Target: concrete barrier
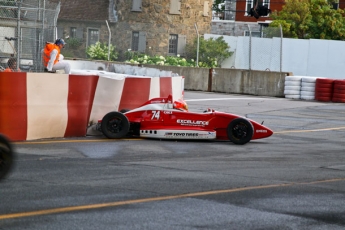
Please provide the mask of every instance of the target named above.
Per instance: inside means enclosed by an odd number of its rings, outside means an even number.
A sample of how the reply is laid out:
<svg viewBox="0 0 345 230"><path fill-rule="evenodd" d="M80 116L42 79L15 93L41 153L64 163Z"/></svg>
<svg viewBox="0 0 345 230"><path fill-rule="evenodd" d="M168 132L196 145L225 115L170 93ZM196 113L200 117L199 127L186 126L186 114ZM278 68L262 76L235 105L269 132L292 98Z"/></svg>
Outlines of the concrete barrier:
<svg viewBox="0 0 345 230"><path fill-rule="evenodd" d="M172 72L185 77L184 86L186 90L192 90L227 93L244 94L263 96L284 97L284 86L285 76L291 75L291 73L266 71L255 71L236 69L214 68L212 69L204 68L184 67L170 66L153 66L156 68L163 70L171 70Z"/></svg>
<svg viewBox="0 0 345 230"><path fill-rule="evenodd" d="M107 70L121 73L136 74L149 72L156 76L161 76L164 71L173 75L184 76L184 89L189 90L203 91L229 93L244 94L263 96L284 97L284 88L285 76L293 75L293 73L287 72L262 71L227 68L215 68L211 69L207 68L183 67L179 66L145 65L139 65L146 68L140 69L137 65L112 62L113 63L99 61L95 63L90 60L90 65L103 66ZM87 61L82 61L83 66L86 66ZM80 64L76 65L77 66L81 66Z"/></svg>

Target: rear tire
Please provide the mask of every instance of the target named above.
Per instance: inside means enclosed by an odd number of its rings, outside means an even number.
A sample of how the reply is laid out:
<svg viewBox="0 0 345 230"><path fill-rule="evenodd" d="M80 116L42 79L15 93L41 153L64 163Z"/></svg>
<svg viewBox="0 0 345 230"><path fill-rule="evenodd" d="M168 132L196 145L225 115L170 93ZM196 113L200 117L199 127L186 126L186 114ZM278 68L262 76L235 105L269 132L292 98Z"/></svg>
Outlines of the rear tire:
<svg viewBox="0 0 345 230"><path fill-rule="evenodd" d="M227 133L229 140L235 144L242 145L243 145L247 143L252 139L253 135L253 130L254 130L253 126L249 120L242 118L236 118L230 122L227 128Z"/></svg>
<svg viewBox="0 0 345 230"><path fill-rule="evenodd" d="M13 166L14 159L14 155L12 147L10 143L4 136L0 135L0 180L4 179L8 173L9 173Z"/></svg>
<svg viewBox="0 0 345 230"><path fill-rule="evenodd" d="M110 112L103 117L101 124L101 129L104 135L108 138L113 139L122 138L128 134L130 125L128 119L123 113L119 112Z"/></svg>

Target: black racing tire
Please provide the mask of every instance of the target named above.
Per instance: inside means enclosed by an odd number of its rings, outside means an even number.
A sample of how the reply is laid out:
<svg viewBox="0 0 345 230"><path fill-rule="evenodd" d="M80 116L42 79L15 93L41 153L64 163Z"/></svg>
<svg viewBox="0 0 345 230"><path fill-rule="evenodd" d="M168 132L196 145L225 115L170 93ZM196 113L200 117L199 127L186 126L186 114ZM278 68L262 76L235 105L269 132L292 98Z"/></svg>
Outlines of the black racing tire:
<svg viewBox="0 0 345 230"><path fill-rule="evenodd" d="M236 118L230 122L227 128L227 135L231 142L238 145L243 145L247 143L252 139L254 130L253 126L249 120L242 118Z"/></svg>
<svg viewBox="0 0 345 230"><path fill-rule="evenodd" d="M130 125L128 119L123 113L119 112L110 112L104 116L101 123L101 128L102 132L107 138L112 139L122 138L126 136L129 131L129 129Z"/></svg>
<svg viewBox="0 0 345 230"><path fill-rule="evenodd" d="M14 160L14 156L13 149L8 139L4 137L4 136L0 134L0 180L4 179L8 174L13 167Z"/></svg>

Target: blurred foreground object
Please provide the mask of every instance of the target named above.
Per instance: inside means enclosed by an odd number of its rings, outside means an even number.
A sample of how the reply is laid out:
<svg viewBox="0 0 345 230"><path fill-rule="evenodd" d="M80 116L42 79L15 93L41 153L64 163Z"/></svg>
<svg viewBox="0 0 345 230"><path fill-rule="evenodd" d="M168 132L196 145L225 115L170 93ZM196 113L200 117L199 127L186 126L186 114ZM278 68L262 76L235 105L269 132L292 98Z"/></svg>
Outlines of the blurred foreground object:
<svg viewBox="0 0 345 230"><path fill-rule="evenodd" d="M1 133L0 135L0 180L4 179L8 174L12 168L13 167L14 157L13 149L11 145L9 140L4 136Z"/></svg>

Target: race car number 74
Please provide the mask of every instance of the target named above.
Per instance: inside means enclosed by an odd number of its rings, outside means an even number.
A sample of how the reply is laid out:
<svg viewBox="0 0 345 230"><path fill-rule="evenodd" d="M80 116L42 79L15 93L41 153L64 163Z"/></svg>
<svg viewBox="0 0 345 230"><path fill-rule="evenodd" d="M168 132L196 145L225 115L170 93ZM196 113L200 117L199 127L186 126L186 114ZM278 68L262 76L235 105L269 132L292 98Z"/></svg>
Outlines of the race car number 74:
<svg viewBox="0 0 345 230"><path fill-rule="evenodd" d="M153 114L152 115L151 120L156 120L154 119L159 120L160 116L160 111L152 111Z"/></svg>

